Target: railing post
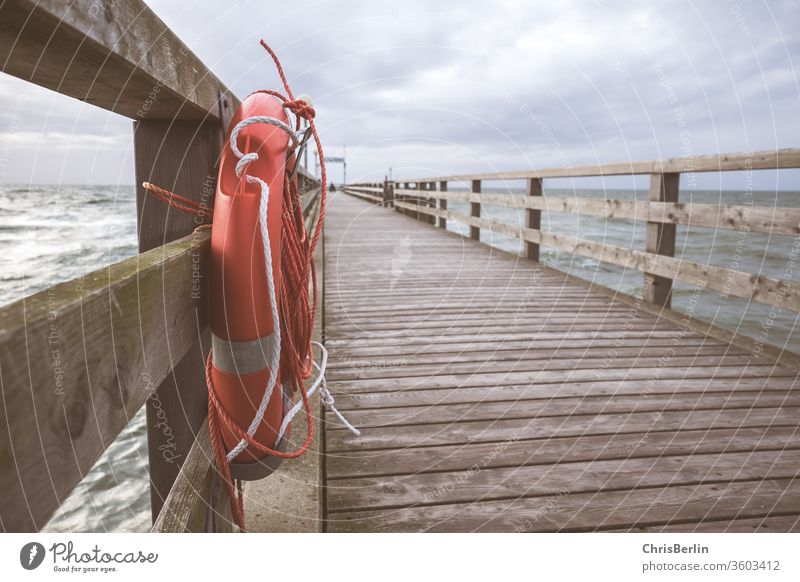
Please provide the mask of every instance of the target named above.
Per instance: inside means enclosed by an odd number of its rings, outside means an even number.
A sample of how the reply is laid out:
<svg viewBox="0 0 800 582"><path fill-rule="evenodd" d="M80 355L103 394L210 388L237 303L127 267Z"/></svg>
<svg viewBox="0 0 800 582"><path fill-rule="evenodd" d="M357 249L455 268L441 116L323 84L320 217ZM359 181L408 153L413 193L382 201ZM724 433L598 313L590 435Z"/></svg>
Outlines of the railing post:
<svg viewBox="0 0 800 582"><path fill-rule="evenodd" d="M420 211L419 216L419 220L428 223L431 216ZM429 183L427 182L419 182L419 189L423 192L428 192ZM425 207L429 207L429 199L422 196L419 199L420 206Z"/></svg>
<svg viewBox="0 0 800 582"><path fill-rule="evenodd" d="M426 203L425 199L418 194L415 196L416 207L422 206ZM425 187L425 182L416 182L415 185L417 192L424 191ZM425 219L427 216L417 210L415 213L415 218L420 221Z"/></svg>
<svg viewBox="0 0 800 582"><path fill-rule="evenodd" d="M471 217L480 218L481 210L481 206L480 202L471 202L470 204L471 214L470 212ZM470 237L475 240L480 240L480 227L470 225ZM472 193L481 193L481 180L472 180Z"/></svg>
<svg viewBox="0 0 800 582"><path fill-rule="evenodd" d="M135 170L136 174L139 251L143 252L191 233L200 224L197 218L175 210L145 192L141 184L148 181L208 206L213 207L216 179L216 164L222 141L220 121L202 123L154 120L134 122ZM205 357L209 342L204 279L198 278L197 294L200 299L196 317L199 332L196 342L182 358L173 362L173 373L156 388L146 403L151 509L153 521L157 518L183 464L207 415L207 394L205 376ZM149 373L146 366L141 372L144 377Z"/></svg>
<svg viewBox="0 0 800 582"><path fill-rule="evenodd" d="M440 210L446 212L447 210L447 200L444 196L438 199L438 206ZM438 227L446 230L447 226L447 219L443 216L439 216ZM439 182L439 192L447 192L447 183L446 179Z"/></svg>
<svg viewBox="0 0 800 582"><path fill-rule="evenodd" d="M541 229L541 209L528 208L526 211L526 227L537 231ZM539 178L532 178L527 181L527 196L541 197L543 193L542 180ZM540 244L527 241L526 244L526 255L527 259L538 262L540 258Z"/></svg>
<svg viewBox="0 0 800 582"><path fill-rule="evenodd" d="M673 257L675 252L676 230L676 225L648 221L646 225L646 252ZM676 173L651 174L651 180L649 200L653 202L677 202L679 194L679 182L680 174ZM667 308L671 306L672 285L673 281L668 278L645 272L645 290L644 297L645 301Z"/></svg>
<svg viewBox="0 0 800 582"><path fill-rule="evenodd" d="M383 183L383 201L384 207L388 208L393 207L393 185L386 176Z"/></svg>
<svg viewBox="0 0 800 582"><path fill-rule="evenodd" d="M426 206L430 208L435 209L437 205L435 198L426 198ZM436 225L436 216L432 214L426 215L427 221L430 225ZM426 191L429 192L435 191L435 182L426 182Z"/></svg>

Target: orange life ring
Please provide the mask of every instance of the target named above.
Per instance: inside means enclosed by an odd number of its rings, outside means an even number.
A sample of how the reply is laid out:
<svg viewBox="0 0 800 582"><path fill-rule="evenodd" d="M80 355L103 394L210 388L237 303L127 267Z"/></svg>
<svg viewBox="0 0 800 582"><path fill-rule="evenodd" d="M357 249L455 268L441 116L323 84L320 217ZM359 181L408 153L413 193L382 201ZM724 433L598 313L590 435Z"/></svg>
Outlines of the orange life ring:
<svg viewBox="0 0 800 582"><path fill-rule="evenodd" d="M268 447L283 451L288 433L277 443L276 438L291 399L288 387L281 383L279 370L270 370L270 354L279 322L272 320L265 264L265 251L259 226L260 186L236 174L237 157L228 145L232 129L244 119L256 116L270 117L288 123L288 117L282 102L271 95L255 92L242 102L228 129L219 169L211 237L211 311L212 351L211 374L219 403L239 427L248 427L254 419L271 374L279 374L262 421L253 436L256 441ZM244 153L257 153L259 157L248 165L246 173L261 177L269 186L267 221L275 287L280 289L281 226L283 210L283 192L289 142L287 135L280 127L259 123L242 128L236 143ZM272 472L280 462L280 457L266 455L249 446L231 460L231 473L234 478L247 480L260 478ZM226 449L231 452L240 439L221 421L220 428Z"/></svg>

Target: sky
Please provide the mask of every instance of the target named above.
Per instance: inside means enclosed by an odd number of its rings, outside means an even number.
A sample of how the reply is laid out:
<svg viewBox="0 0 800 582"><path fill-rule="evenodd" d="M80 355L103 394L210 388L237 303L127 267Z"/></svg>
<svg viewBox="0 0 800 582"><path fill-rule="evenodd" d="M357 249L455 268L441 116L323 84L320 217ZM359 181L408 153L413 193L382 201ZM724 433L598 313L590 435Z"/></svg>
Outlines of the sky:
<svg viewBox="0 0 800 582"><path fill-rule="evenodd" d="M321 137L329 155L340 155L346 145L349 181L381 181L391 166L393 178L645 160L712 153L744 152L800 146L800 85L796 68L800 62L800 4L796 1L732 0L696 1L481 1L361 0L269 2L261 0L234 0L224 3L207 0L148 0L148 4L205 63L240 97L258 88L278 88L279 80L257 39L263 38L277 50L295 92L313 96ZM130 184L134 183L131 121L0 73L0 182ZM800 171L756 172L754 187L800 190ZM744 176L705 176L701 185L737 188ZM331 168L335 181L341 181L341 168Z"/></svg>

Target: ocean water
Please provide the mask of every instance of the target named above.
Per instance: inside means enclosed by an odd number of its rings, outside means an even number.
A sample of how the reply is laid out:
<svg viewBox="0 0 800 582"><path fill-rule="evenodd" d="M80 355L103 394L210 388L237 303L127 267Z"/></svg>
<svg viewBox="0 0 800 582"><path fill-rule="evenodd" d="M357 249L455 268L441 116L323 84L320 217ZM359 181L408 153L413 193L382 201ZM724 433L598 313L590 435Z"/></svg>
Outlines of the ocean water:
<svg viewBox="0 0 800 582"><path fill-rule="evenodd" d="M0 307L34 293L135 255L137 251L135 192L133 186L9 186L0 187ZM150 523L149 492L145 417L141 410L65 501L44 530L53 532L84 531L145 531Z"/></svg>
<svg viewBox="0 0 800 582"><path fill-rule="evenodd" d="M0 306L136 254L135 192L133 186L11 186L0 188ZM145 421L143 411L136 416L67 499L47 526L46 531L146 531L150 524ZM693 261L757 273L793 281L800 279L799 267L787 275L794 237L679 227L678 254ZM772 311L770 307L677 283L673 307L680 312L694 305L694 315L749 335L762 336L765 341L800 352L800 334L795 333L799 315L784 310ZM542 213L543 230L618 246L644 249L644 223L569 214ZM542 254L543 263L629 294L639 292L643 276L638 272L544 248ZM751 197L755 205L799 207L800 194L788 192L752 192L693 192L691 202L738 204ZM646 200L647 193L643 190L546 190L545 195ZM485 205L482 216L517 226L523 224L524 210ZM510 252L522 253L521 241L483 231L481 240ZM448 207L455 212L468 213L467 205L451 201ZM465 234L468 228L449 220L448 229ZM512 190L496 191L508 194L522 194Z"/></svg>

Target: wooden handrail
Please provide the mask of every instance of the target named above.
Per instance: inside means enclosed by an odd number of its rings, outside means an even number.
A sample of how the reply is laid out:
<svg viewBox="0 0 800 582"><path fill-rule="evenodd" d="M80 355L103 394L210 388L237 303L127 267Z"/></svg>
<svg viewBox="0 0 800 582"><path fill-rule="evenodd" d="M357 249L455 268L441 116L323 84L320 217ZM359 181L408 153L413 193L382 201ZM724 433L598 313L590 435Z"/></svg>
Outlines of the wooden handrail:
<svg viewBox="0 0 800 582"><path fill-rule="evenodd" d="M506 224L450 211L421 207L402 202L395 202L395 206L435 216L440 216L476 228L485 229L503 235L546 246L643 272L652 272L661 276L763 303L800 312L800 283L784 282L774 278L703 264L659 254L634 250L525 228L519 228Z"/></svg>
<svg viewBox="0 0 800 582"><path fill-rule="evenodd" d="M488 174L475 174L438 177L440 190L434 191L428 186L434 178L422 178L410 182L360 185L345 185L345 192L373 201L389 205L410 216L428 221L438 217L440 225L451 219L468 226L471 239L480 240L481 228L524 241L525 257L538 261L540 245L547 246L640 271L644 274L645 301L662 307L670 307L673 281L678 280L722 293L800 312L800 284L792 281L703 264L674 257L676 226L680 225L792 236L800 236L800 208L771 207L742 204L721 205L678 202L680 172L739 171L743 170L800 168L800 148L745 154L724 154L656 161ZM630 249L540 231L541 211L582 214L646 222L647 233L644 250ZM542 178L620 175L625 174L650 174L650 197L648 201L550 196L543 196ZM524 228L481 218L481 206L485 204L524 209L526 214ZM526 180L527 196L481 193L484 180L520 180ZM447 200L457 200L469 204L469 216L447 210ZM448 191L448 181L470 182L471 191Z"/></svg>
<svg viewBox="0 0 800 582"><path fill-rule="evenodd" d="M738 230L770 234L793 235L800 234L800 208L744 205L718 205L714 204L644 201L598 198L586 198L555 196L530 197L515 195L473 193L463 192L432 192L398 189L395 193L410 195L417 198L444 199L522 209L534 209L542 211L588 215L616 219L624 219L720 229ZM360 189L374 192L380 189Z"/></svg>
<svg viewBox="0 0 800 582"><path fill-rule="evenodd" d="M133 119L164 120L194 120L220 118L220 103L226 104L232 112L238 104L237 98L186 46L142 0L129 0L125 2L99 2L95 0L6 0L0 4L0 60L3 64L3 72Z"/></svg>
<svg viewBox="0 0 800 582"><path fill-rule="evenodd" d="M451 182L494 181L552 178L568 178L602 176L641 175L667 173L699 173L733 171L770 170L800 168L800 149L796 148L781 149L748 153L720 154L673 158L662 160L567 167L471 174L445 175L409 179L414 182L447 181Z"/></svg>
<svg viewBox="0 0 800 582"><path fill-rule="evenodd" d="M206 267L209 244L209 232L200 232L74 280L60 284L0 309L0 389L3 395L0 415L9 423L0 433L0 520L5 531L29 531L41 529L58 506L148 398L155 399L155 391L196 340L198 331L207 325L201 274ZM166 418L168 424L178 420Z"/></svg>

